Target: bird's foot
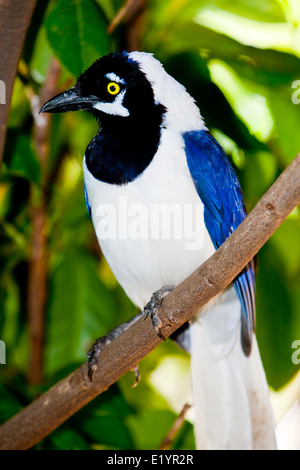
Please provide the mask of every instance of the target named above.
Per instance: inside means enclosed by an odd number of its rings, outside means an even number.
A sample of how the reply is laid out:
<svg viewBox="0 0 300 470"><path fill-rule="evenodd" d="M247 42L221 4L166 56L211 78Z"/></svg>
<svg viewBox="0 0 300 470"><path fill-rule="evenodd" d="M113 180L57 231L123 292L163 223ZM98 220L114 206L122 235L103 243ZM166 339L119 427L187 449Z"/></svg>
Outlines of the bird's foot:
<svg viewBox="0 0 300 470"><path fill-rule="evenodd" d="M138 365L136 366L132 369L131 368L132 373L133 371L135 375L135 381L132 386L133 388L137 386L139 384L140 378L140 374Z"/></svg>
<svg viewBox="0 0 300 470"><path fill-rule="evenodd" d="M107 336L101 337L96 340L92 347L88 352L87 354L88 376L90 381L92 382L93 373L97 370L98 366L98 359L99 355L104 348L109 344L110 344L113 338L110 338L109 333Z"/></svg>
<svg viewBox="0 0 300 470"><path fill-rule="evenodd" d="M93 345L91 349L87 354L88 378L92 381L93 374L98 368L99 355L104 348L125 331L134 323L138 320L143 316L143 312L141 312L129 321L119 326L113 330L109 332L106 336L98 338ZM132 385L135 386L138 384L140 376L138 366L137 366L132 370L135 374L135 383Z"/></svg>
<svg viewBox="0 0 300 470"><path fill-rule="evenodd" d="M165 341L166 339L161 332L162 325L162 321L159 317L159 310L162 304L162 301L165 296L174 289L174 286L164 286L156 292L154 292L150 300L144 308L143 312L146 318L150 316L152 321L153 326L156 333L161 339Z"/></svg>

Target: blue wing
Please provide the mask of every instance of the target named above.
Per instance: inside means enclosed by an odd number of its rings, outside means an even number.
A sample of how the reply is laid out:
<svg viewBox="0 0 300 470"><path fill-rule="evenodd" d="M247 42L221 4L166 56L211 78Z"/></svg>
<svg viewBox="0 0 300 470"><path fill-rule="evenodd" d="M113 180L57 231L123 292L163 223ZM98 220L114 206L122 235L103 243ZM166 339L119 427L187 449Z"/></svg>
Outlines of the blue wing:
<svg viewBox="0 0 300 470"><path fill-rule="evenodd" d="M188 166L198 194L204 205L204 220L212 241L217 250L221 245L246 217L246 212L241 189L238 179L229 161L222 148L209 132L203 131L190 131L183 135ZM250 355L252 332L254 328L255 316L255 282L254 261L252 260L235 279L233 283L242 307L242 344L245 354Z"/></svg>
<svg viewBox="0 0 300 470"><path fill-rule="evenodd" d="M84 184L84 191L85 201L88 213L90 218L91 218L91 208L89 203L87 191L85 183Z"/></svg>

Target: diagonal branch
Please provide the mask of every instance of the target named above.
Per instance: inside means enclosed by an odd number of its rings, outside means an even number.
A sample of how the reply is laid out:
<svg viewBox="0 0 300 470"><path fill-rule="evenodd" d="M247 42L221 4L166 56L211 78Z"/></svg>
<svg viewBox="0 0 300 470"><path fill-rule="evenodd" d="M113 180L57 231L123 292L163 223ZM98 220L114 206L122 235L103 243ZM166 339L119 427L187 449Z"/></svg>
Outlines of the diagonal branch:
<svg viewBox="0 0 300 470"><path fill-rule="evenodd" d="M204 263L170 293L165 298L159 315L164 325L161 331L166 338L195 314L212 298L224 289L253 257L281 224L289 214L300 202L300 153L260 200L250 214L221 247ZM87 375L87 366L84 364L0 427L0 449L26 449L33 446L94 398L108 388L162 342L154 332L151 322L138 319L130 328L103 349L99 357L99 366L93 377L93 383L89 382Z"/></svg>

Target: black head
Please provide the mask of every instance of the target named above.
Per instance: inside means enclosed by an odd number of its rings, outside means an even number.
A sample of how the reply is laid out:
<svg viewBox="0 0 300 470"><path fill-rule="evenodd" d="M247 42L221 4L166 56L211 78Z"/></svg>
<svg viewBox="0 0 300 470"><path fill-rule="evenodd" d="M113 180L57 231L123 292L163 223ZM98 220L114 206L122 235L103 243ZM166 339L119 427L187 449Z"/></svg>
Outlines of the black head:
<svg viewBox="0 0 300 470"><path fill-rule="evenodd" d="M85 155L86 165L95 178L113 184L124 184L133 180L142 173L152 160L159 146L165 108L160 104L156 103L153 90L150 82L140 67L140 63L132 58L127 52L110 54L101 58L91 65L78 79L74 87L60 94L49 101L41 108L41 112L61 112L79 110L85 110L93 114L101 124L101 129L87 147Z"/></svg>
<svg viewBox="0 0 300 470"><path fill-rule="evenodd" d="M138 63L130 58L127 52L116 52L103 57L98 60L94 63L83 73L79 77L75 86L51 99L41 108L41 112L62 112L78 110L85 110L91 113L103 124L113 118L122 119L126 118L139 119L156 106L152 87L145 75L140 69Z"/></svg>

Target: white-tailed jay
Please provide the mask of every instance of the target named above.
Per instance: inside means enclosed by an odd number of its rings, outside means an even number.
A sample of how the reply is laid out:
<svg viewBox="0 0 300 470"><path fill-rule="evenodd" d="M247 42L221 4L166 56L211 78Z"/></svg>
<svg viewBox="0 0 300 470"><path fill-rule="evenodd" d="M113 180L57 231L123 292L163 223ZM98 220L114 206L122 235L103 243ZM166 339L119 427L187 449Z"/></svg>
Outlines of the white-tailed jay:
<svg viewBox="0 0 300 470"><path fill-rule="evenodd" d="M42 108L42 112L59 112L85 110L93 114L100 123L100 130L87 147L83 162L86 203L95 228L101 249L118 281L132 302L143 310L154 292L158 303L169 289L182 281L215 252L246 216L242 193L237 177L223 150L207 129L196 104L185 88L166 72L160 62L150 54L139 52L109 54L101 58L79 77L75 86L50 100ZM191 357L192 383L195 414L195 436L198 449L276 449L274 421L268 395L268 388L254 332L255 316L255 281L254 264L252 260L228 288L208 303L201 315L193 318L182 335L181 343L189 346ZM160 334L158 316L152 315L156 331ZM90 367L94 368L93 355L89 355Z"/></svg>

